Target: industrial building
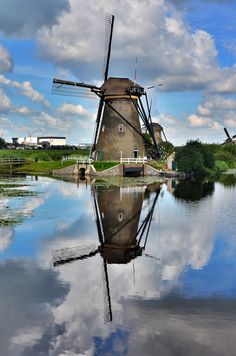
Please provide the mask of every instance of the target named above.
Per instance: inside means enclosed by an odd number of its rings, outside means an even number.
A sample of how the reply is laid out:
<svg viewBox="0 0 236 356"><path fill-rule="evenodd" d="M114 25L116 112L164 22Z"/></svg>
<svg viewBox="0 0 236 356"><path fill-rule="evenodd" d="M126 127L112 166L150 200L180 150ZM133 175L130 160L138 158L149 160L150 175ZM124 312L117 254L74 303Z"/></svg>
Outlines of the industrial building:
<svg viewBox="0 0 236 356"><path fill-rule="evenodd" d="M62 146L66 145L66 137L52 136L45 136L37 137L27 136L29 137L24 137L12 138L12 141L14 145L22 145L41 146Z"/></svg>

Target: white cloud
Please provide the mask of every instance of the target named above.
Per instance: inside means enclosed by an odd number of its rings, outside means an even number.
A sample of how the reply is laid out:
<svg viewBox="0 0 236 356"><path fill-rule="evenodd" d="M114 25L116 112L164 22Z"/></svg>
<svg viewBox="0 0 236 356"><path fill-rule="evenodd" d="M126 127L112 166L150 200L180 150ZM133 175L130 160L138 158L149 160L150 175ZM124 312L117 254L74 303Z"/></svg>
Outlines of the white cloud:
<svg viewBox="0 0 236 356"><path fill-rule="evenodd" d="M235 119L234 117L234 120L233 118L231 119L227 119L225 120L225 124L231 127L236 127L236 118L234 114Z"/></svg>
<svg viewBox="0 0 236 356"><path fill-rule="evenodd" d="M210 118L198 116L198 115L193 114L188 117L188 120L192 126L196 127L207 126L211 126L212 122L212 120Z"/></svg>
<svg viewBox="0 0 236 356"><path fill-rule="evenodd" d="M12 71L13 67L13 61L10 54L7 49L0 44L0 72L11 71Z"/></svg>
<svg viewBox="0 0 236 356"><path fill-rule="evenodd" d="M221 94L235 93L236 91L236 66L234 65L233 67L229 68L219 69L217 73L217 75L212 82L210 82L208 87L208 91L214 93L223 93Z"/></svg>
<svg viewBox="0 0 236 356"><path fill-rule="evenodd" d="M34 89L32 87L31 83L28 81L24 81L19 87L21 91L22 94L32 100L32 101L39 102L43 103L45 106L49 106L49 102L46 100L44 98L43 94L40 93Z"/></svg>
<svg viewBox="0 0 236 356"><path fill-rule="evenodd" d="M209 95L205 99L197 108L197 113L192 114L188 116L188 120L192 127L208 127L217 130L222 130L223 126L227 125L231 127L236 127L236 99L224 97L223 95Z"/></svg>
<svg viewBox="0 0 236 356"><path fill-rule="evenodd" d="M1 128L12 128L13 126L13 125L8 118L2 117L0 117L0 124Z"/></svg>
<svg viewBox="0 0 236 356"><path fill-rule="evenodd" d="M10 80L5 77L2 75L0 75L0 84L1 84L17 88L20 92L22 95L27 97L34 102L38 102L43 104L47 107L49 107L49 103L46 99L45 101L44 95L35 90L32 86L31 82L27 81L25 81L21 83L17 81Z"/></svg>
<svg viewBox="0 0 236 356"><path fill-rule="evenodd" d="M0 227L0 250L1 252L7 249L8 247L11 243L13 238L14 232L14 231L12 227Z"/></svg>
<svg viewBox="0 0 236 356"><path fill-rule="evenodd" d="M75 0L70 0L71 11L61 16L58 23L50 29L43 29L39 34L38 39L42 54L57 64L67 68L79 76L93 79L101 78L98 63L102 64L104 36L104 9L110 11L116 15L114 36L113 40L111 73L116 65L120 71L130 70L130 66L134 61L134 57L138 55L141 69L139 75L151 79L156 78L166 83L166 89L170 90L177 87L180 91L189 88L199 88L215 78L217 70L216 59L217 53L212 35L199 29L192 33L189 27L185 25L180 13L175 12L171 13L166 1L162 0L156 0L133 2L123 1L122 8L118 2L112 1L108 3L104 0L95 5L92 0L82 3ZM85 11L88 16L84 16Z"/></svg>
<svg viewBox="0 0 236 356"><path fill-rule="evenodd" d="M69 103L65 103L60 107L58 109L59 112L64 114L71 115L85 116L89 114L85 108L81 105L77 105Z"/></svg>
<svg viewBox="0 0 236 356"><path fill-rule="evenodd" d="M11 101L8 97L3 91L0 87L0 112L7 112L11 110Z"/></svg>

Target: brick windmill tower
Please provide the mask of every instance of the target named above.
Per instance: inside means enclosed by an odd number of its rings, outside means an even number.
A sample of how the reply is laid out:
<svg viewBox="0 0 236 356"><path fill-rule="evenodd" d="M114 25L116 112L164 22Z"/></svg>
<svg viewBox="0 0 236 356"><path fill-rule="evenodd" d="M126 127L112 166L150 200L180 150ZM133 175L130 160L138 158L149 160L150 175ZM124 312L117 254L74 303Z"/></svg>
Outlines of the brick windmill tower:
<svg viewBox="0 0 236 356"><path fill-rule="evenodd" d="M119 161L121 157L134 158L142 157L146 156L144 144L144 141L152 147L153 158L159 158L158 142L153 131L149 105L146 92L142 86L127 78L108 77L114 22L114 16L109 14L106 18L105 53L104 60L105 65L103 83L100 88L94 85L57 79L53 79L53 84L52 93L65 95L82 96L91 95L90 91L100 98L97 114L93 138L90 155L94 160ZM140 118L152 138L152 142L146 139L141 130ZM145 97L145 106L142 102L141 97ZM84 89L83 94L81 95L81 89Z"/></svg>

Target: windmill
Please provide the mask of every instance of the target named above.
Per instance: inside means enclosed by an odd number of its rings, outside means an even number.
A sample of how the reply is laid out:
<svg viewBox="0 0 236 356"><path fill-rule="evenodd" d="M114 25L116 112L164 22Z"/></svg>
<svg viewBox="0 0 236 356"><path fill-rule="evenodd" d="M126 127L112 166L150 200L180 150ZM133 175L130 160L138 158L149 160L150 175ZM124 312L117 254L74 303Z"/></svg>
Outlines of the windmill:
<svg viewBox="0 0 236 356"><path fill-rule="evenodd" d="M223 142L226 143L236 143L236 135L230 136L228 131L227 128L224 128L225 133L227 137L227 139Z"/></svg>
<svg viewBox="0 0 236 356"><path fill-rule="evenodd" d="M52 94L57 94L87 97L91 97L91 93L99 97L99 101L92 144L90 154L91 158L98 160L119 161L121 156L126 157L142 157L146 156L144 142L151 147L152 157L156 159L159 157L158 143L153 132L152 123L150 112L150 107L146 93L143 87L138 84L134 81L127 78L121 78L109 77L109 68L112 44L114 21L114 15L107 14L105 24L105 46L103 83L99 88L96 85L53 78ZM152 143L141 133L140 118L152 138ZM143 103L141 97L145 98Z"/></svg>
<svg viewBox="0 0 236 356"><path fill-rule="evenodd" d="M66 248L54 251L52 255L54 267L55 266L78 260L88 259L98 254L102 257L103 273L104 316L104 321L108 322L112 320L112 311L110 289L108 270L108 264L127 264L137 257L143 255L155 259L157 258L145 253L145 250L155 207L161 188L155 185L151 188L141 189L126 192L118 187L107 189L103 187L92 187L92 192L95 217L99 241L99 245L85 246ZM140 216L143 205L144 195L148 195L149 208L144 219L140 223ZM113 198L113 209L110 209L109 203L111 194ZM131 205L126 205L128 197Z"/></svg>

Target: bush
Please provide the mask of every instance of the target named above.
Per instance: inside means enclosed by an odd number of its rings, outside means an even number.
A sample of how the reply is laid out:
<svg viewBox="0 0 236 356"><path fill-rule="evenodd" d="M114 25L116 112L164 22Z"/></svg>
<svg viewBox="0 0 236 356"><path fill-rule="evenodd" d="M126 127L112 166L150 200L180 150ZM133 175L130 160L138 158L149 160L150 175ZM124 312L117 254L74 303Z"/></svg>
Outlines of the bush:
<svg viewBox="0 0 236 356"><path fill-rule="evenodd" d="M215 163L214 169L213 170L214 174L219 175L223 172L227 171L229 168L229 167L226 162L218 160Z"/></svg>
<svg viewBox="0 0 236 356"><path fill-rule="evenodd" d="M236 157L236 144L230 143L226 144L225 143L222 147L222 149L223 151L231 153L234 157L235 159Z"/></svg>
<svg viewBox="0 0 236 356"><path fill-rule="evenodd" d="M184 147L178 148L175 158L177 165L179 171L196 175L203 175L207 173L207 170L213 168L215 163L213 153L208 149L206 145L203 145L200 141L188 141Z"/></svg>
<svg viewBox="0 0 236 356"><path fill-rule="evenodd" d="M6 147L6 143L4 139L0 137L0 149L2 149Z"/></svg>

